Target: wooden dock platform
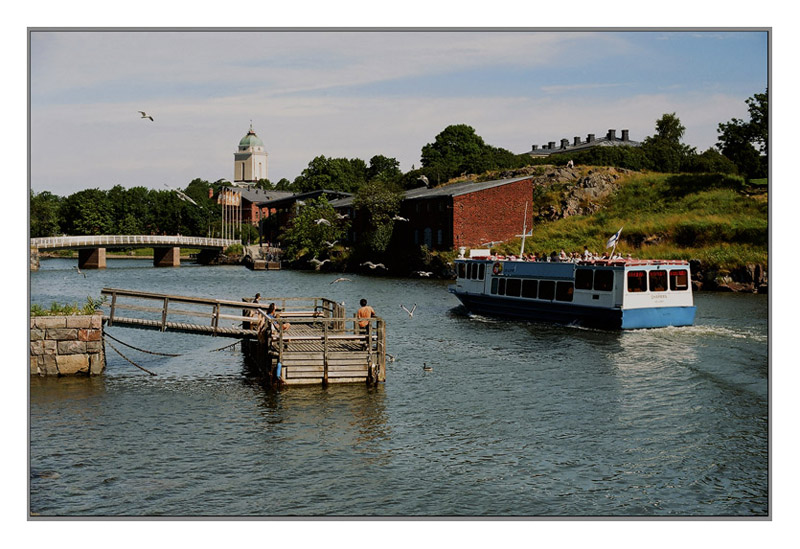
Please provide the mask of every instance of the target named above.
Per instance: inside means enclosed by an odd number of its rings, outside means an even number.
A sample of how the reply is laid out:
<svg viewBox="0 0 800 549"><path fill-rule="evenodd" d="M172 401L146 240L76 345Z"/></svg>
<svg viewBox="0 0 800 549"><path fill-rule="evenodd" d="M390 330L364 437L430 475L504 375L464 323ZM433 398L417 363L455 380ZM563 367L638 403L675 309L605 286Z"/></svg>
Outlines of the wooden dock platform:
<svg viewBox="0 0 800 549"><path fill-rule="evenodd" d="M344 306L326 298L316 297L305 298L297 297L262 298L259 303L252 303L252 298L239 301L161 294L131 290L104 288L100 293L110 297L109 312L103 316L107 326L123 326L142 329L188 333L242 339L246 358L252 367L269 382L284 385L343 383L375 383L385 381L386 329L382 318L371 318L363 328L354 317L347 318ZM266 318L268 303L275 303L278 313L275 319Z"/></svg>

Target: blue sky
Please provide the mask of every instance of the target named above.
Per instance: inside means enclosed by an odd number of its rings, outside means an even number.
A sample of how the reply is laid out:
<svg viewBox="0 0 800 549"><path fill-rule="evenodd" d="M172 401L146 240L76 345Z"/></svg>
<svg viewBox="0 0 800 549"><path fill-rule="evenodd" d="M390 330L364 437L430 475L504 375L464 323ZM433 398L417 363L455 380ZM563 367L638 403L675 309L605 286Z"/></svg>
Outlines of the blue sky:
<svg viewBox="0 0 800 549"><path fill-rule="evenodd" d="M316 155L368 160L376 153L399 159L403 172L419 165L420 149L449 124L469 124L489 143L521 154L537 144L593 133L601 137L609 129L628 129L632 140L640 140L654 132L655 122L662 114L675 112L686 128L685 142L703 151L716 143L718 123L747 116L745 99L767 89L767 33L755 31L626 31L460 31L156 32L42 31L31 32L30 49L31 189L65 195L85 188L144 185L148 187L183 186L196 177L212 180L233 177L233 152L251 122L269 152L269 179L294 179ZM155 122L139 119L138 109L153 114Z"/></svg>

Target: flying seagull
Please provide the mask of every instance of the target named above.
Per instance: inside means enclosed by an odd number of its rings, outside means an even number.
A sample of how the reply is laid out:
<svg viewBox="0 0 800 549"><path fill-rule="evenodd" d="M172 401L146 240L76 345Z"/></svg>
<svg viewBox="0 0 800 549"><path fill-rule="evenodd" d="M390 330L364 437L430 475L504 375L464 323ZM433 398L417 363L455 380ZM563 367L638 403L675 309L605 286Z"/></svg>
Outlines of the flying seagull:
<svg viewBox="0 0 800 549"><path fill-rule="evenodd" d="M415 274L416 274L420 277L429 277L433 274L432 272L416 271L415 270Z"/></svg>
<svg viewBox="0 0 800 549"><path fill-rule="evenodd" d="M362 266L367 266L371 269L379 268L386 269L386 267L381 263L375 264L369 261L367 261L359 265Z"/></svg>
<svg viewBox="0 0 800 549"><path fill-rule="evenodd" d="M331 222L328 220L324 218L322 218L315 220L315 222L318 226L319 225L323 224L329 226L331 225Z"/></svg>
<svg viewBox="0 0 800 549"><path fill-rule="evenodd" d="M413 318L413 315L417 305L415 303L413 306L411 310L409 311L405 306L401 304L400 307L401 308L406 312L408 313L410 318Z"/></svg>
<svg viewBox="0 0 800 549"><path fill-rule="evenodd" d="M323 242L326 246L331 247L332 247L339 241L337 240L336 240L332 242L328 241L325 241Z"/></svg>
<svg viewBox="0 0 800 549"><path fill-rule="evenodd" d="M198 205L196 202L187 195L181 191L177 189L174 189L165 183L164 185L169 189L177 194L180 199L184 201L188 202L196 206Z"/></svg>
<svg viewBox="0 0 800 549"><path fill-rule="evenodd" d="M409 220L409 219L402 217L398 215L396 215L392 217L393 220L400 221L408 222Z"/></svg>
<svg viewBox="0 0 800 549"><path fill-rule="evenodd" d="M423 174L418 179L418 180L423 182L427 188L428 186L429 188L429 181L427 177Z"/></svg>
<svg viewBox="0 0 800 549"><path fill-rule="evenodd" d="M345 219L349 218L349 215L347 214L341 214L337 212L336 214L338 219Z"/></svg>
<svg viewBox="0 0 800 549"><path fill-rule="evenodd" d="M343 277L339 277L331 282L330 284L333 284L341 282L348 282L352 281L351 279Z"/></svg>
<svg viewBox="0 0 800 549"><path fill-rule="evenodd" d="M327 259L320 261L315 257L308 261L315 265L318 270L324 263L331 261L329 260L331 259Z"/></svg>
<svg viewBox="0 0 800 549"><path fill-rule="evenodd" d="M83 271L82 272L78 266L73 266L73 268L77 269L77 273L80 274L82 274L86 279L86 275Z"/></svg>
<svg viewBox="0 0 800 549"><path fill-rule="evenodd" d="M143 111L137 111L141 114L141 118L147 118L153 121L153 117L150 115L149 115Z"/></svg>

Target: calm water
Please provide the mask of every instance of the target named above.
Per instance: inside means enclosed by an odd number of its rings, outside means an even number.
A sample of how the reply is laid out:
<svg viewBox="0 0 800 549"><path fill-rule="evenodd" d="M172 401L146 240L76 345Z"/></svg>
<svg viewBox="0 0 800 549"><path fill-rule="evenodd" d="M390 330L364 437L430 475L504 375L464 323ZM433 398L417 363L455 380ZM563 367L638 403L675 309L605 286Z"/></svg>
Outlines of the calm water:
<svg viewBox="0 0 800 549"><path fill-rule="evenodd" d="M104 287L237 299L260 292L264 296L323 296L346 302L349 315L362 296L388 321L388 351L398 359L387 366L387 382L374 389L359 385L268 390L246 375L240 349L213 351L233 340L111 327L107 332L124 342L150 350L182 354L176 358L157 357L115 345L128 357L158 374L155 378L135 368L107 347L107 371L102 377L30 380L30 511L45 516L676 516L762 516L768 514L768 298L762 295L696 294L696 326L620 333L467 317L445 282L349 276L354 282L330 285L336 274L249 271L241 267L184 266L172 269L153 269L149 260L109 260L107 270L76 274L76 260L50 260L30 276L31 301L48 307L52 301L83 302ZM412 319L398 305L418 306Z"/></svg>

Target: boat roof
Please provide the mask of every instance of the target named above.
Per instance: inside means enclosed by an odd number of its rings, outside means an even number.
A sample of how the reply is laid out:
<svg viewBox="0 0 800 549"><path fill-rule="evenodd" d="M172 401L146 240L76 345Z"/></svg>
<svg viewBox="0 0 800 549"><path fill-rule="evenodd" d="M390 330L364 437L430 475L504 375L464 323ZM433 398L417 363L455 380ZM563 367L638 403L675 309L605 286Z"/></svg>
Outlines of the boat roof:
<svg viewBox="0 0 800 549"><path fill-rule="evenodd" d="M598 266L602 267L613 266L622 266L626 267L645 266L677 265L688 266L689 262L685 260L634 259L623 259L607 259L581 260L573 264L583 266ZM563 261L547 262L537 261L533 262L517 258L514 256L505 256L494 255L490 256L481 256L469 258L456 258L460 261L472 260L481 261L511 261L523 263L533 263L542 264L547 263L558 264L573 263L568 261Z"/></svg>

